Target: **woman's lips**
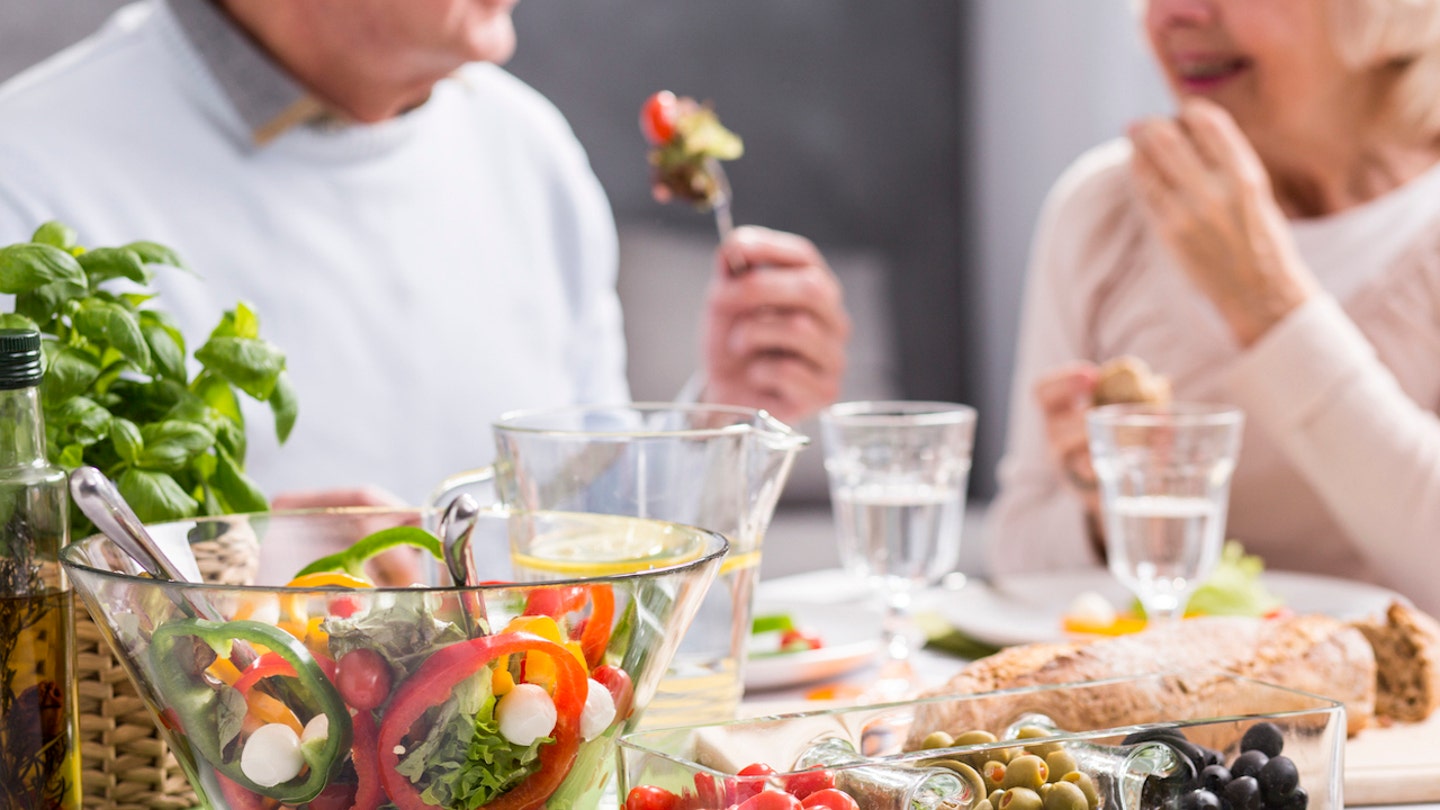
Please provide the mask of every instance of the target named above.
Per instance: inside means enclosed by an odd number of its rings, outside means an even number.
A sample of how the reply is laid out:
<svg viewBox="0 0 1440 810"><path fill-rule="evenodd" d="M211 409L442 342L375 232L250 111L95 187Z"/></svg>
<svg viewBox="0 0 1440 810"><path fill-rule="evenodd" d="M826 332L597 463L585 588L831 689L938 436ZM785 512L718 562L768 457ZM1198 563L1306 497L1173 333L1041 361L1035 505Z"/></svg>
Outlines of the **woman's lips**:
<svg viewBox="0 0 1440 810"><path fill-rule="evenodd" d="M1250 61L1242 57L1199 57L1177 60L1172 63L1172 72L1180 86L1190 92L1202 92L1213 91L1246 71L1250 66Z"/></svg>

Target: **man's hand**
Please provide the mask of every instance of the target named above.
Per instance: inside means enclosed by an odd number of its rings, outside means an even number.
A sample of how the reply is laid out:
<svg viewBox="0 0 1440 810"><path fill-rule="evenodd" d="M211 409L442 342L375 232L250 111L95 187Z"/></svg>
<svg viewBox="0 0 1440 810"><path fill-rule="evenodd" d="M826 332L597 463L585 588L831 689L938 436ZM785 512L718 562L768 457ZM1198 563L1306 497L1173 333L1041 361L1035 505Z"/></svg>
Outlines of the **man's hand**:
<svg viewBox="0 0 1440 810"><path fill-rule="evenodd" d="M703 400L765 409L782 421L792 423L806 418L837 399L846 363L845 347L852 327L843 303L841 286L814 245L801 236L750 226L738 228L716 251L716 273L708 292L704 338L706 382Z"/></svg>

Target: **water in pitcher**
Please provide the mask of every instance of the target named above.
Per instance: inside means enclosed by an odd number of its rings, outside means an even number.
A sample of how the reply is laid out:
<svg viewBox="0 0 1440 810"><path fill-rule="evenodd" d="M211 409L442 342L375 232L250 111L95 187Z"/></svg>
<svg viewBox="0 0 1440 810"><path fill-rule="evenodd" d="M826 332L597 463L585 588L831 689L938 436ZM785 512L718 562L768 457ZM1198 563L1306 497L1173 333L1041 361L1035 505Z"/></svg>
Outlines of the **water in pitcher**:
<svg viewBox="0 0 1440 810"><path fill-rule="evenodd" d="M922 587L955 567L958 562L966 492L959 487L938 487L930 484L857 484L836 489L832 494L837 525L841 559L851 573L887 590L902 591Z"/></svg>

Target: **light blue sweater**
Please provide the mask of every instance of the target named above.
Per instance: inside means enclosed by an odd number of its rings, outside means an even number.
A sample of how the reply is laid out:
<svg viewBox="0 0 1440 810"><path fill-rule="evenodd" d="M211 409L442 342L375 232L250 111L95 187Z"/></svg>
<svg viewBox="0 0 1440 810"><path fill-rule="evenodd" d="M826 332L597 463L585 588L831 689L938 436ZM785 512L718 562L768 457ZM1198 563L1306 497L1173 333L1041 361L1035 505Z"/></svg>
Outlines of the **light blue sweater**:
<svg viewBox="0 0 1440 810"><path fill-rule="evenodd" d="M267 410L252 409L248 469L267 492L374 483L417 501L445 474L488 463L494 452L488 423L504 410L628 399L619 304L614 289L617 253L613 215L582 150L558 111L540 95L494 65L473 65L440 84L426 104L397 120L371 126L294 128L259 148L163 4L144 3L124 9L102 32L0 87L0 245L25 239L40 222L57 217L78 230L82 245L110 245L144 238L174 246L203 279L160 273L161 305L178 316L189 340L197 345L236 300L248 301L262 317L262 335L286 350L302 411L288 445L276 448Z"/></svg>

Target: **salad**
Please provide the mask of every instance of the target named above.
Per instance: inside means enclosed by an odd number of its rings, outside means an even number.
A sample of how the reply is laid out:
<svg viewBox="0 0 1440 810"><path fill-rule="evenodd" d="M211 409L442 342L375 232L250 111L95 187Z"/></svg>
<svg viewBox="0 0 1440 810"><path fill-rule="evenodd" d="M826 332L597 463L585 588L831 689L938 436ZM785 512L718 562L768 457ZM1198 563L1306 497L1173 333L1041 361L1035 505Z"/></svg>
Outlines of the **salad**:
<svg viewBox="0 0 1440 810"><path fill-rule="evenodd" d="M222 796L230 808L335 808L421 810L460 808L498 810L575 806L575 792L591 789L586 779L566 780L572 771L593 774L609 752L609 738L631 711L633 687L613 648L624 649L630 610L617 617L615 585L607 583L566 586L516 586L512 605L487 607L477 599L458 604L467 594L375 590L363 574L365 558L397 546L414 545L439 556L439 540L422 529L402 525L369 536L342 553L316 560L288 583L299 592L240 602L228 620L176 617L154 628L144 662L166 705L163 721L187 740L193 771L210 796Z"/></svg>
<svg viewBox="0 0 1440 810"><path fill-rule="evenodd" d="M823 640L818 633L798 625L792 616L786 613L775 613L753 617L748 654L752 657L760 657L792 653L820 649L824 646Z"/></svg>
<svg viewBox="0 0 1440 810"><path fill-rule="evenodd" d="M688 202L704 211L728 204L729 188L718 161L738 159L743 153L743 143L739 137L723 126L712 108L689 97L677 96L671 91L660 91L650 96L643 105L640 116L640 128L649 146L648 160L652 170L652 193L658 202L667 203L676 199Z"/></svg>
<svg viewBox="0 0 1440 810"><path fill-rule="evenodd" d="M1215 569L1189 598L1185 616L1226 616L1267 617L1284 614L1284 601L1269 591L1261 580L1264 564L1259 556L1246 554L1240 542L1232 540L1225 544ZM1146 621L1144 611L1137 599L1124 609L1118 609L1103 596L1093 592L1086 592L1078 595L1066 611L1061 622L1067 632L1094 635L1121 635L1145 629Z"/></svg>

